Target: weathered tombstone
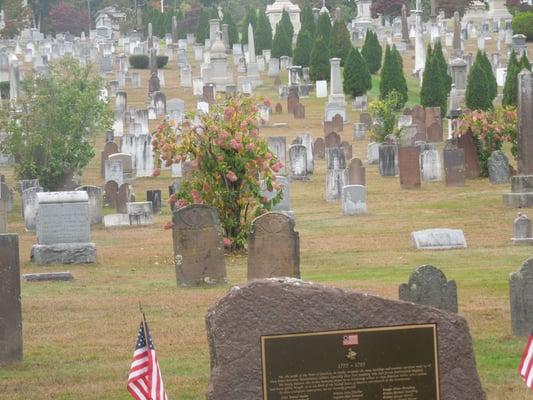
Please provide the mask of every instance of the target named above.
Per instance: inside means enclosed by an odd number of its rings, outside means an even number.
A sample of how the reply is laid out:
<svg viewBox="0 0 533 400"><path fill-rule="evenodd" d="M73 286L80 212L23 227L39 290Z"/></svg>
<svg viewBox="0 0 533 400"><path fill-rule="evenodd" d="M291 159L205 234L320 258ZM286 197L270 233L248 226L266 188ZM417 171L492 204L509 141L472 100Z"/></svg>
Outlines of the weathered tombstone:
<svg viewBox="0 0 533 400"><path fill-rule="evenodd" d="M339 147L337 148L326 148L326 201L335 201L342 198L342 190L345 185L346 173L346 161L343 149Z"/></svg>
<svg viewBox="0 0 533 400"><path fill-rule="evenodd" d="M152 202L149 201L145 202L130 202L126 203L127 213L129 218L130 225L149 225L153 223L153 217Z"/></svg>
<svg viewBox="0 0 533 400"><path fill-rule="evenodd" d="M347 185L359 185L366 186L366 170L361 160L357 158L354 158L350 160L348 168L348 180Z"/></svg>
<svg viewBox="0 0 533 400"><path fill-rule="evenodd" d="M35 230L37 213L38 207L37 197L37 193L43 191L43 188L39 187L30 187L22 192L22 197L21 195L22 202L22 206L23 214L25 222L25 228L27 231L31 231Z"/></svg>
<svg viewBox="0 0 533 400"><path fill-rule="evenodd" d="M1 182L0 183L0 197L4 203L6 212L11 212L13 208L13 190L9 188L7 184L3 181Z"/></svg>
<svg viewBox="0 0 533 400"><path fill-rule="evenodd" d="M457 291L456 281L452 280L448 282L445 275L440 269L430 265L419 266L410 276L408 283L402 283L399 287L399 300L406 301L422 305L434 307L439 309L456 313L458 312Z"/></svg>
<svg viewBox="0 0 533 400"><path fill-rule="evenodd" d="M268 136L267 141L269 150L273 153L282 164L282 169L278 172L281 174L286 174L286 158L287 160L286 153L286 137L282 136L272 137Z"/></svg>
<svg viewBox="0 0 533 400"><path fill-rule="evenodd" d="M24 190L35 187L40 187L40 185L38 179L30 179L28 180L20 180L19 183L19 188L21 194Z"/></svg>
<svg viewBox="0 0 533 400"><path fill-rule="evenodd" d="M153 214L157 214L161 211L162 201L161 194L161 190L147 190L146 195L147 201L151 202L152 206Z"/></svg>
<svg viewBox="0 0 533 400"><path fill-rule="evenodd" d="M397 175L398 171L398 146L394 144L380 144L379 149L379 165L380 175L386 177L393 177Z"/></svg>
<svg viewBox="0 0 533 400"><path fill-rule="evenodd" d="M178 286L184 286L204 284L220 284L226 282L226 269L222 237L222 232L217 211L205 205L190 205L179 209L173 213L173 236L174 258Z"/></svg>
<svg viewBox="0 0 533 400"><path fill-rule="evenodd" d="M21 277L27 282L34 282L57 281L70 281L74 280L73 275L69 272L49 272L45 273L39 273L25 274Z"/></svg>
<svg viewBox="0 0 533 400"><path fill-rule="evenodd" d="M366 187L362 185L347 185L342 188L342 210L345 215L350 215L363 214L367 212L366 199Z"/></svg>
<svg viewBox="0 0 533 400"><path fill-rule="evenodd" d="M425 109L421 106L417 104L413 108L411 112L412 120L412 124L417 126L417 132L415 140L420 141L418 140L427 141L426 130L426 113Z"/></svg>
<svg viewBox="0 0 533 400"><path fill-rule="evenodd" d="M533 175L533 92L533 73L524 69L518 76L518 133L518 173L522 175Z"/></svg>
<svg viewBox="0 0 533 400"><path fill-rule="evenodd" d="M287 111L289 114L293 114L296 105L299 104L299 99L298 88L299 87L295 86L289 88L289 91L287 99Z"/></svg>
<svg viewBox="0 0 533 400"><path fill-rule="evenodd" d="M305 180L309 179L308 175L307 164L307 150L306 146L299 144L294 144L289 147L289 173L291 178L297 180Z"/></svg>
<svg viewBox="0 0 533 400"><path fill-rule="evenodd" d="M511 177L511 193L503 193L503 201L504 205L508 207L519 208L526 208L533 207L533 175L519 175Z"/></svg>
<svg viewBox="0 0 533 400"><path fill-rule="evenodd" d="M367 149L367 164L371 165L375 164L379 164L379 149L381 145L380 143L372 142L368 144Z"/></svg>
<svg viewBox="0 0 533 400"><path fill-rule="evenodd" d="M511 273L509 278L510 300L512 330L513 336L526 336L530 335L533 324L533 258L529 258L517 272Z"/></svg>
<svg viewBox="0 0 533 400"><path fill-rule="evenodd" d="M111 160L109 159L104 162L105 165L104 174L105 181L114 181L121 185L124 181L124 173L123 160L119 159L115 159Z"/></svg>
<svg viewBox="0 0 533 400"><path fill-rule="evenodd" d="M119 187L116 199L116 205L117 213L122 214L127 214L128 212L127 207L127 203L131 202L131 194L130 185L126 183L124 183Z"/></svg>
<svg viewBox="0 0 533 400"><path fill-rule="evenodd" d="M104 149L101 154L101 175L104 179L105 177L105 163L108 159L111 154L114 154L119 152L117 143L111 142L107 142L104 147Z"/></svg>
<svg viewBox="0 0 533 400"><path fill-rule="evenodd" d="M436 181L440 181L442 178L442 169L439 151L435 149L426 149L420 152L420 168L421 172L422 180L427 182Z"/></svg>
<svg viewBox="0 0 533 400"><path fill-rule="evenodd" d="M445 148L443 151L443 156L445 175L445 182L446 186L464 186L465 182L465 158L463 149L451 148Z"/></svg>
<svg viewBox="0 0 533 400"><path fill-rule="evenodd" d="M53 192L37 193L38 206L36 232L38 244L31 247L31 261L39 265L48 264L87 264L96 262L96 245L90 241L89 195L84 191L73 191L69 192Z"/></svg>
<svg viewBox="0 0 533 400"><path fill-rule="evenodd" d="M300 258L299 237L298 233L294 229L295 223L293 219L282 213L276 212L269 212L255 219L252 224L252 229L248 241L248 280L277 277L300 277Z"/></svg>
<svg viewBox="0 0 533 400"><path fill-rule="evenodd" d="M343 131L344 126L344 122L343 117L339 114L335 114L332 119L332 125L333 129L335 132L339 132Z"/></svg>
<svg viewBox="0 0 533 400"><path fill-rule="evenodd" d="M325 155L325 142L323 138L317 138L314 143L313 146L313 154L314 158L319 159L324 159Z"/></svg>
<svg viewBox="0 0 533 400"><path fill-rule="evenodd" d="M104 186L104 206L115 208L117 207L117 199L119 187L118 182L110 180L112 181L107 181Z"/></svg>
<svg viewBox="0 0 533 400"><path fill-rule="evenodd" d="M0 234L0 366L21 361L23 356L22 320L21 307L20 272L19 247L18 235L14 234Z"/></svg>
<svg viewBox="0 0 533 400"><path fill-rule="evenodd" d="M368 128L366 124L362 123L354 123L353 126L352 139L355 140L360 140L365 139L368 131Z"/></svg>
<svg viewBox="0 0 533 400"><path fill-rule="evenodd" d="M307 150L306 165L307 170L307 174L313 174L314 170L313 144L313 139L311 133L303 133L296 136L295 144L300 144L305 146Z"/></svg>
<svg viewBox="0 0 533 400"><path fill-rule="evenodd" d="M475 143L472 134L461 135L457 140L457 147L464 150L465 166L465 175L467 179L474 179L479 177L481 172L479 160Z"/></svg>
<svg viewBox="0 0 533 400"><path fill-rule="evenodd" d="M425 113L426 137L428 142L433 143L439 143L443 141L443 130L441 112L440 107L429 107L425 109Z"/></svg>
<svg viewBox="0 0 533 400"><path fill-rule="evenodd" d="M525 214L519 213L513 224L513 230L514 236L511 241L515 244L533 244L532 225L531 220Z"/></svg>
<svg viewBox="0 0 533 400"><path fill-rule="evenodd" d="M367 129L371 129L370 128L372 125L372 118L370 114L365 112L360 114L360 123L362 123L366 125Z"/></svg>
<svg viewBox="0 0 533 400"><path fill-rule="evenodd" d="M490 182L494 184L504 184L509 183L510 179L510 175L509 162L505 154L501 151L494 151L491 155L488 160L488 169Z"/></svg>
<svg viewBox="0 0 533 400"><path fill-rule="evenodd" d="M303 104L299 103L297 103L293 108L293 114L295 119L305 119L305 107Z"/></svg>
<svg viewBox="0 0 533 400"><path fill-rule="evenodd" d="M412 243L415 249L430 250L437 250L460 249L467 248L467 244L462 230L452 229L437 228L435 229L429 229L412 232L411 235Z"/></svg>
<svg viewBox="0 0 533 400"><path fill-rule="evenodd" d="M352 146L351 144L345 141L342 141L340 146L343 150L345 154L345 159L348 160L352 159L353 155L353 151Z"/></svg>
<svg viewBox="0 0 533 400"><path fill-rule="evenodd" d="M341 138L339 134L333 131L327 134L325 138L325 147L326 149L331 148L337 148L341 146Z"/></svg>
<svg viewBox="0 0 533 400"><path fill-rule="evenodd" d="M429 377L433 384L433 392L422 394L431 385L412 381L411 377L420 375L411 374L395 386L377 379L379 383L359 385L347 392L342 383L353 385L351 377L360 373L375 373L396 367L404 370L427 362L409 357L430 357L440 377L440 400L486 400L477 372L471 337L466 320L461 316L430 307L386 299L350 290L328 287L287 278L256 281L231 289L228 294L209 309L205 319L211 358L211 375L206 395L206 400L233 399L263 399L265 386L274 393L267 398L282 398L277 383L282 380L285 393L303 398L333 399L331 387L338 387L338 393L348 393L344 398L378 399L397 398L392 388L397 387L402 393L418 393L414 396L401 394L405 398L438 399L439 395L435 383L438 379L434 369ZM411 331L396 330L430 323L428 341L421 341L410 335L399 344L396 335ZM337 365L351 361L347 356L356 357L356 365L340 371ZM385 336L379 344L374 340L392 330L393 337ZM384 360L383 354L394 355L392 359ZM318 376L330 376L320 381ZM408 387L409 392L402 389Z"/></svg>
<svg viewBox="0 0 533 400"><path fill-rule="evenodd" d="M399 162L400 185L402 189L417 189L421 187L419 152L419 148L414 146L412 147L400 147L398 156Z"/></svg>
<svg viewBox="0 0 533 400"><path fill-rule="evenodd" d="M76 188L76 191L85 191L88 196L89 206L90 224L102 224L102 192L101 188L94 186L86 185Z"/></svg>

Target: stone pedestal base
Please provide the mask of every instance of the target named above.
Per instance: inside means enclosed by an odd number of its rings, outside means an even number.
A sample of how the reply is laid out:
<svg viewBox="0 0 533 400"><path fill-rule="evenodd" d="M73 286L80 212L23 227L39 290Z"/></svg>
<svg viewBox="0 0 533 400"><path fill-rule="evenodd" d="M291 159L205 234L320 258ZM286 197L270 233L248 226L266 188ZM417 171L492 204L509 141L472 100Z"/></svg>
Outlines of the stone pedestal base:
<svg viewBox="0 0 533 400"><path fill-rule="evenodd" d="M512 238L512 241L514 245L533 245L533 238L523 238L519 239L515 238Z"/></svg>
<svg viewBox="0 0 533 400"><path fill-rule="evenodd" d="M533 191L528 193L509 193L503 194L503 200L504 206L514 208L528 208L533 207Z"/></svg>
<svg viewBox="0 0 533 400"><path fill-rule="evenodd" d="M31 262L41 265L50 264L85 264L96 263L97 259L96 254L96 245L93 243L62 243L64 244L42 245L33 245L31 252Z"/></svg>

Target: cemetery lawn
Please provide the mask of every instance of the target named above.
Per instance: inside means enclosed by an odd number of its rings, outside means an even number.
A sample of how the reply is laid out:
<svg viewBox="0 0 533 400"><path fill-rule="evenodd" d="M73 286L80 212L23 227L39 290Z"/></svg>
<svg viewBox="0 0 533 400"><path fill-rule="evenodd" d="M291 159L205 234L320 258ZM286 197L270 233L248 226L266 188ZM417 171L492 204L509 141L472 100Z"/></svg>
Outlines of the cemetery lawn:
<svg viewBox="0 0 533 400"><path fill-rule="evenodd" d="M162 229L171 216L167 206L152 226L114 230L94 227L91 238L97 244L98 264L86 266L36 266L29 263L31 246L36 243L35 234L24 232L20 209L20 198L17 193L9 222L9 230L20 235L21 273L70 270L76 278L73 282L22 283L24 358L22 363L0 369L0 399L12 400L55 399L129 399L126 383L140 318L138 303L142 302L152 332L169 398L183 400L202 399L209 379L209 357L204 320L208 307L222 297L232 285L243 285L246 280L246 255L227 256L228 282L227 286L207 288L177 288L173 264L171 232ZM421 190L401 191L398 178L381 178L376 166L367 167L367 191L368 216L343 217L339 203L327 203L324 199L325 187L324 160L315 163L316 171L310 182L292 182L292 204L296 218L296 229L300 234L302 279L338 287L349 288L392 299L398 299L398 284L407 281L410 273L419 265L430 264L442 269L448 278L457 280L460 315L467 319L471 331L479 374L489 400L518 400L532 397L518 376L517 369L526 339L511 337L508 285L508 276L533 254L530 248L511 245L512 225L517 210L503 208L501 194L511 189L508 185L493 186L485 179L469 180L463 188L446 188L443 182L423 184ZM416 230L436 227L463 229L469 246L466 250L428 252L412 250L409 233ZM287 136L289 144L299 132L311 132L315 138L322 135L323 99L310 98L301 100L306 107L306 120L297 120L286 114L273 116L271 122L288 122L288 128L264 128L262 135ZM137 179L134 188L138 202L145 200L147 189L161 189L165 195L171 179L168 170L158 177ZM165 69L167 98L184 98L189 109L195 105L191 92L178 88L179 74L170 66ZM351 142L351 123L358 121L357 113L350 111L348 124L340 135L354 146L354 156L365 160L368 141ZM98 155L84 172L83 183L103 186ZM143 89L127 89L130 105L142 107L146 98L147 71L142 71ZM265 86L257 91L278 101L271 80L263 76ZM409 78L410 104L417 102L417 82ZM2 168L8 184L13 187L15 180L11 169ZM104 137L96 139L96 155L103 149ZM379 85L374 78L373 96ZM410 58L405 70L413 66Z"/></svg>

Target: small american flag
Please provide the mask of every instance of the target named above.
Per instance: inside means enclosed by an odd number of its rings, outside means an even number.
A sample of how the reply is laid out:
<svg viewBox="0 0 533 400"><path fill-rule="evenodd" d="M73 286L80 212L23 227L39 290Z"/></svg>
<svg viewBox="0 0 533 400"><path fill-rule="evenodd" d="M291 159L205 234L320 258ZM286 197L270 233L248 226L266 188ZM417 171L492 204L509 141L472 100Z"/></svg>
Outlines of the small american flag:
<svg viewBox="0 0 533 400"><path fill-rule="evenodd" d="M358 335L356 334L352 334L350 335L344 335L343 338L343 345L345 346L349 346L358 345Z"/></svg>
<svg viewBox="0 0 533 400"><path fill-rule="evenodd" d="M519 368L520 375L524 380L528 388L532 388L533 384L533 332L529 337L527 344L522 357Z"/></svg>
<svg viewBox="0 0 533 400"><path fill-rule="evenodd" d="M141 322L137 338L132 364L130 369L127 388L131 395L137 400L168 400L165 390L152 338L143 313L143 318Z"/></svg>

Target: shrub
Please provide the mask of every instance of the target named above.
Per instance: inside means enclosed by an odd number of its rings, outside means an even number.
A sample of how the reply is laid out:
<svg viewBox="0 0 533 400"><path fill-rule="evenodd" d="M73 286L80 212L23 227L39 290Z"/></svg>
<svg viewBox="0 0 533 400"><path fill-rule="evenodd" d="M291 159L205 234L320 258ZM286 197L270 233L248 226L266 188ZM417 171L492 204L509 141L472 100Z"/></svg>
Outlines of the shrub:
<svg viewBox="0 0 533 400"><path fill-rule="evenodd" d="M403 100L401 94L393 90L383 99L379 100L375 100L370 103L369 109L375 123L373 125L370 131L371 138L379 143L383 143L388 135L393 135L399 137L400 135L400 131L397 127L397 121L399 112L403 106Z"/></svg>
<svg viewBox="0 0 533 400"><path fill-rule="evenodd" d="M2 145L2 151L15 159L15 173L18 179L38 179L41 185L48 190L58 190L65 184L65 178L71 174L79 174L95 155L92 140L94 134L103 132L109 129L112 123L112 113L104 101L98 99L103 82L100 77L92 75L90 64L82 67L73 58L65 58L50 67L50 73L45 77L28 76L21 84L21 95L17 100L20 110L13 110L2 124L6 126L7 138Z"/></svg>
<svg viewBox="0 0 533 400"><path fill-rule="evenodd" d="M338 20L334 23L331 35L330 40L329 46L332 58L341 58L341 65L344 66L347 57L352 47L351 39L350 34L344 22Z"/></svg>
<svg viewBox="0 0 533 400"><path fill-rule="evenodd" d="M257 20L257 24L256 33L254 33L254 38L256 39L255 44L256 55L262 54L262 51L266 49L272 49L272 43L273 39L272 28L269 20L264 11L259 11Z"/></svg>
<svg viewBox="0 0 533 400"><path fill-rule="evenodd" d="M310 62L310 78L315 81L320 80L325 80L329 81L330 77L330 73L329 50L324 39L320 35L315 42L311 53Z"/></svg>
<svg viewBox="0 0 533 400"><path fill-rule="evenodd" d="M270 202L261 194L261 181L268 190L278 189L275 176L283 166L270 151L266 140L260 137L258 119L257 98L237 96L210 107L210 113L202 116L199 124L194 124L186 119L178 131L167 122L163 122L153 134L154 161L159 169L163 162L167 167L186 159L191 163L193 168L190 179L182 184L178 193L172 195L169 202L179 208L193 203L209 205L217 209L224 234L225 246L233 250L244 249L253 219L269 210L281 200L281 191ZM265 105L270 107L270 101L264 100ZM153 175L158 175L159 170L155 170Z"/></svg>
<svg viewBox="0 0 533 400"><path fill-rule="evenodd" d="M377 73L381 67L383 51L376 34L368 29L367 31L364 44L361 51L362 56L364 57L367 63L370 73L373 74Z"/></svg>
<svg viewBox="0 0 533 400"><path fill-rule="evenodd" d="M513 49L510 56L507 67L507 73L503 91L503 95L502 106L512 106L516 107L518 99L518 75L520 71L521 67L516 57L516 54Z"/></svg>
<svg viewBox="0 0 533 400"><path fill-rule="evenodd" d="M476 146L482 174L484 176L488 176L488 160L493 151L500 150L504 142L510 142L512 145L512 153L515 158L517 157L517 115L516 108L512 107L498 107L493 110L487 111L474 110L461 116L458 127L454 135L458 137L469 134L473 135Z"/></svg>
<svg viewBox="0 0 533 400"><path fill-rule="evenodd" d="M129 58L129 63L133 68L140 69L144 69L148 68L149 64L149 57L146 55L130 55Z"/></svg>
<svg viewBox="0 0 533 400"><path fill-rule="evenodd" d="M394 46L393 46L392 50L387 44L383 66L381 70L380 93L380 98L384 99L388 96L390 92L395 91L402 96L402 107L408 101L407 85L403 71L401 59L401 56Z"/></svg>
<svg viewBox="0 0 533 400"><path fill-rule="evenodd" d="M203 7L199 17L195 34L196 43L200 44L204 44L205 39L209 38L209 10Z"/></svg>
<svg viewBox="0 0 533 400"><path fill-rule="evenodd" d="M423 80L420 92L420 103L425 107L441 107L441 115L446 115L447 107L447 97L448 93L445 86L448 83L444 81L437 51L433 50L428 45L428 54L423 74Z"/></svg>
<svg viewBox="0 0 533 400"><path fill-rule="evenodd" d="M157 56L157 65L158 69L160 69L164 68L167 64L169 59L168 56Z"/></svg>
<svg viewBox="0 0 533 400"><path fill-rule="evenodd" d="M49 17L50 19L50 26L56 33L69 32L74 35L79 35L84 31L89 30L90 20L88 13L84 10L80 10L73 5L64 2L60 2L51 9Z"/></svg>
<svg viewBox="0 0 533 400"><path fill-rule="evenodd" d="M352 48L349 53L343 71L343 89L346 94L349 94L353 97L365 95L364 94L372 88L372 78L365 61L357 48Z"/></svg>
<svg viewBox="0 0 533 400"><path fill-rule="evenodd" d="M308 30L300 30L300 31L297 37L296 45L294 49L293 56L293 64L304 67L308 67L310 62L310 55L312 50L313 44L313 40L311 34Z"/></svg>
<svg viewBox="0 0 533 400"><path fill-rule="evenodd" d="M529 41L533 40L533 12L522 12L517 14L513 17L512 26L513 32L516 34L522 34L526 36Z"/></svg>
<svg viewBox="0 0 533 400"><path fill-rule="evenodd" d="M271 52L272 57L276 58L280 58L282 56L292 56L292 41L290 37L286 32L284 27L280 22L277 26L273 41L272 50L272 54Z"/></svg>
<svg viewBox="0 0 533 400"><path fill-rule="evenodd" d="M330 16L326 13L321 13L318 18L317 23L317 28L316 30L317 32L316 36L322 36L322 37L327 45L330 41L331 33L332 29Z"/></svg>
<svg viewBox="0 0 533 400"><path fill-rule="evenodd" d="M491 83L482 64L479 57L477 57L470 70L468 77L468 81L465 98L467 108L471 110L480 110L485 111L493 108L493 99L491 96L491 90L492 92Z"/></svg>

